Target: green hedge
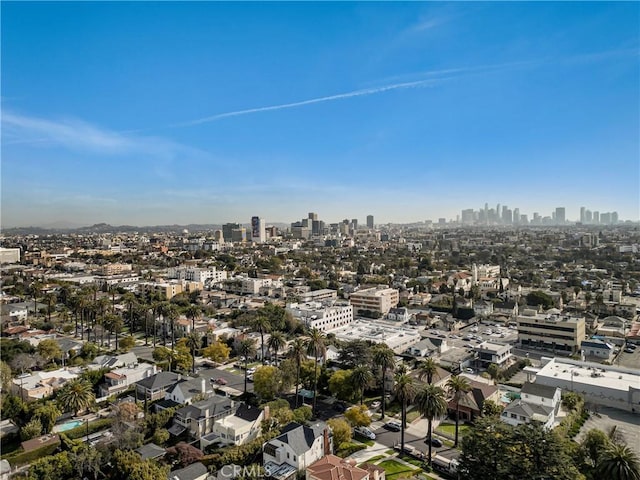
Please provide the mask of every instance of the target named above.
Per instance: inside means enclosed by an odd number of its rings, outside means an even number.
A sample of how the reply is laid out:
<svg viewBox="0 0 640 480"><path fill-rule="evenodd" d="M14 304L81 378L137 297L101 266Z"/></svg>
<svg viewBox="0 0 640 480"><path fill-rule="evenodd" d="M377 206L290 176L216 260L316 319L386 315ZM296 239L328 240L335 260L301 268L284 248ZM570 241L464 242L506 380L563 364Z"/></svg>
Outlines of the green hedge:
<svg viewBox="0 0 640 480"><path fill-rule="evenodd" d="M112 422L112 419L106 418L104 419L99 419L89 423L89 434L91 434L102 430L110 426ZM85 424L64 432L68 438L73 439L77 439L83 437L87 434L87 428Z"/></svg>
<svg viewBox="0 0 640 480"><path fill-rule="evenodd" d="M5 459L9 462L12 467L27 464L32 462L40 458L53 454L58 448L60 444L53 444L34 450L27 452L22 451L18 451L17 453L6 456Z"/></svg>

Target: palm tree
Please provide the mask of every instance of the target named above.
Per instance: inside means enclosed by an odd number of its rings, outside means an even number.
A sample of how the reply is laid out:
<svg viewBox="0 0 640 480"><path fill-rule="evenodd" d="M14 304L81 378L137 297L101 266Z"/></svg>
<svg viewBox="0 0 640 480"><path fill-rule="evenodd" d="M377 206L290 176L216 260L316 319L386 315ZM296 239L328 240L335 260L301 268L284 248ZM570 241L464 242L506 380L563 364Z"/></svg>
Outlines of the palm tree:
<svg viewBox="0 0 640 480"><path fill-rule="evenodd" d="M406 414L407 404L412 401L415 396L415 386L411 377L406 373L406 369L402 367L396 376L394 388L394 392L401 404L401 452L404 453L406 420Z"/></svg>
<svg viewBox="0 0 640 480"><path fill-rule="evenodd" d="M53 307L57 302L57 295L52 292L45 294L44 299L47 305L47 322L51 324L51 315Z"/></svg>
<svg viewBox="0 0 640 480"><path fill-rule="evenodd" d="M612 480L640 480L640 461L637 455L628 446L619 444L613 443L605 450L596 466L595 471L597 478Z"/></svg>
<svg viewBox="0 0 640 480"><path fill-rule="evenodd" d="M432 423L435 418L444 415L447 411L446 393L442 388L429 384L416 395L416 404L419 411L428 421L427 441L429 448L429 466L431 466L432 460Z"/></svg>
<svg viewBox="0 0 640 480"><path fill-rule="evenodd" d="M306 356L306 346L304 340L298 337L294 339L289 352L289 356L293 359L296 364L296 366L295 407L298 408L298 398L299 384L301 364L305 360Z"/></svg>
<svg viewBox="0 0 640 480"><path fill-rule="evenodd" d="M195 373L195 362L196 352L201 348L202 344L202 336L196 330L192 330L187 337L187 345L189 346L192 356L192 372Z"/></svg>
<svg viewBox="0 0 640 480"><path fill-rule="evenodd" d="M265 361L264 342L264 333L268 331L270 327L270 323L268 318L263 315L259 315L254 319L253 324L254 328L259 331L261 338L261 361L264 366Z"/></svg>
<svg viewBox="0 0 640 480"><path fill-rule="evenodd" d="M67 412L69 411L74 412L75 415L91 406L95 400L95 396L90 383L83 380L77 379L71 381L62 387L58 392L56 400L57 404L63 411Z"/></svg>
<svg viewBox="0 0 640 480"><path fill-rule="evenodd" d="M132 334L135 332L134 323L133 316L134 318L134 306L136 306L137 300L136 296L132 292L128 292L124 294L122 299L127 306L128 314L129 329Z"/></svg>
<svg viewBox="0 0 640 480"><path fill-rule="evenodd" d="M286 344L286 340L283 333L277 331L272 333L268 341L268 349L272 350L274 354L275 362L276 366L278 366L278 353Z"/></svg>
<svg viewBox="0 0 640 480"><path fill-rule="evenodd" d="M184 312L186 317L192 320L192 331L195 331L195 324L196 320L200 317L201 313L201 309L199 306L195 305L191 305L186 308Z"/></svg>
<svg viewBox="0 0 640 480"><path fill-rule="evenodd" d="M447 388L450 394L452 395L456 405L455 432L455 436L454 449L458 446L459 415L459 404L460 400L465 394L471 390L471 386L467 378L459 375L450 378L447 384Z"/></svg>
<svg viewBox="0 0 640 480"><path fill-rule="evenodd" d="M316 415L318 370L318 363L320 357L324 359L326 353L325 338L322 332L316 328L313 328L310 332L306 345L307 351L306 353L313 356L315 361L314 370L314 383L312 413Z"/></svg>
<svg viewBox="0 0 640 480"><path fill-rule="evenodd" d="M437 363L433 359L429 357L423 362L421 364L419 368L419 377L421 381L425 379L430 386L433 382L434 377L439 378L438 369Z"/></svg>
<svg viewBox="0 0 640 480"><path fill-rule="evenodd" d="M238 353L244 357L244 392L246 395L247 389L247 378L248 362L249 356L255 355L255 345L254 340L248 338L241 341L238 348Z"/></svg>
<svg viewBox="0 0 640 480"><path fill-rule="evenodd" d="M360 394L360 404L363 405L364 393L365 389L370 385L373 380L373 375L370 366L366 366L362 365L355 368L352 373L350 378L353 386Z"/></svg>
<svg viewBox="0 0 640 480"><path fill-rule="evenodd" d="M386 399L385 395L386 381L386 375L388 370L393 370L394 366L395 366L394 361L395 356L393 351L385 344L378 344L374 349L373 359L374 365L381 369L382 373L382 388L381 399L382 415L381 419L385 418Z"/></svg>

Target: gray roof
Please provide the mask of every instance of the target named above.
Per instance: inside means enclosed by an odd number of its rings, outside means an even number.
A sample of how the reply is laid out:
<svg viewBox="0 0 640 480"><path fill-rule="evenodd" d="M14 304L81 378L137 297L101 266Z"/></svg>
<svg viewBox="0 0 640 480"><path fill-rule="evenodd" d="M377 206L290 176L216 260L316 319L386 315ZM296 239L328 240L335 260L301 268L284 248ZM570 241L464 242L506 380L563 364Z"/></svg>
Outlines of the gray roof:
<svg viewBox="0 0 640 480"><path fill-rule="evenodd" d="M550 399L554 397L556 391L556 387L548 386L535 383L526 382L523 386L521 390L521 394L528 394Z"/></svg>
<svg viewBox="0 0 640 480"><path fill-rule="evenodd" d="M170 472L168 476L168 480L194 480L208 473L207 467L206 467L200 462L196 462L184 468Z"/></svg>
<svg viewBox="0 0 640 480"><path fill-rule="evenodd" d="M185 418L193 418L195 419L206 416L205 413L207 409L210 411L209 416L215 416L223 411L227 410L231 413L233 410L233 401L228 398L228 397L220 395L212 395L210 398L196 402L178 409L176 413Z"/></svg>
<svg viewBox="0 0 640 480"><path fill-rule="evenodd" d="M171 387L167 391L167 393L171 393L179 388L182 392L184 397L189 398L189 392L192 396L201 393L203 393L210 389L207 386L206 380L204 383L205 387L204 392L202 390L202 385L204 378L196 377L197 378L183 379L177 382Z"/></svg>
<svg viewBox="0 0 640 480"><path fill-rule="evenodd" d="M144 445L135 450L140 455L143 460L150 459L154 459L164 455L165 453L165 449L153 443L148 444Z"/></svg>
<svg viewBox="0 0 640 480"><path fill-rule="evenodd" d="M180 378L177 374L170 372L159 372L159 373L136 382L136 386L137 385L144 387L150 390L153 390L161 388L165 388L176 383Z"/></svg>
<svg viewBox="0 0 640 480"><path fill-rule="evenodd" d="M262 413L262 409L242 403L238 408L235 414L235 416L249 422L253 422L257 420Z"/></svg>
<svg viewBox="0 0 640 480"><path fill-rule="evenodd" d="M296 455L300 455L308 451L313 444L314 440L323 434L324 426L319 424L311 426L302 425L295 422L291 422L282 429L282 434L275 438L287 444L292 448Z"/></svg>
<svg viewBox="0 0 640 480"><path fill-rule="evenodd" d="M553 410L549 405L549 407L528 403L521 399L517 399L505 407L504 412L510 413L514 413L527 418L532 418L535 414L542 415L548 417Z"/></svg>

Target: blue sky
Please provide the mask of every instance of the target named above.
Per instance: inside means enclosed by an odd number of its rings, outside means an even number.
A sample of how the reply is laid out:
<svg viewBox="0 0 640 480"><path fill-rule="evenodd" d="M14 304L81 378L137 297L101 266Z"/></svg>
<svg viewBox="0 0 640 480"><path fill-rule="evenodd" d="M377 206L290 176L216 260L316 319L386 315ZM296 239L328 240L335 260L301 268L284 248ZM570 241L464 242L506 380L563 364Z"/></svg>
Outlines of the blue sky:
<svg viewBox="0 0 640 480"><path fill-rule="evenodd" d="M454 218L461 209L501 203L531 215L535 211L547 216L557 206L567 206L567 218L577 219L580 205L603 212L617 210L623 219L640 219L640 6L637 2L513 3L111 3L2 2L2 226L48 225L55 222L137 224L249 222L251 215L288 223L313 211L328 222L374 214L377 222Z"/></svg>

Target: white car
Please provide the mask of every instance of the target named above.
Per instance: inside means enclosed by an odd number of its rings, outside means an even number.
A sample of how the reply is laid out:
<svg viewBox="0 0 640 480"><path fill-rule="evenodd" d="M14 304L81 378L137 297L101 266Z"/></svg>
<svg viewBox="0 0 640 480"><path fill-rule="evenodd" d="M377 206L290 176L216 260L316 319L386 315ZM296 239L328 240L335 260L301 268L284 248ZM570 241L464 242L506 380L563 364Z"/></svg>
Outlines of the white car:
<svg viewBox="0 0 640 480"><path fill-rule="evenodd" d="M381 402L379 401L374 401L373 403L372 401L370 408L375 409L379 408L381 406Z"/></svg>
<svg viewBox="0 0 640 480"><path fill-rule="evenodd" d="M368 439L375 440L376 438L376 434L368 428L366 427L355 427L354 432Z"/></svg>

